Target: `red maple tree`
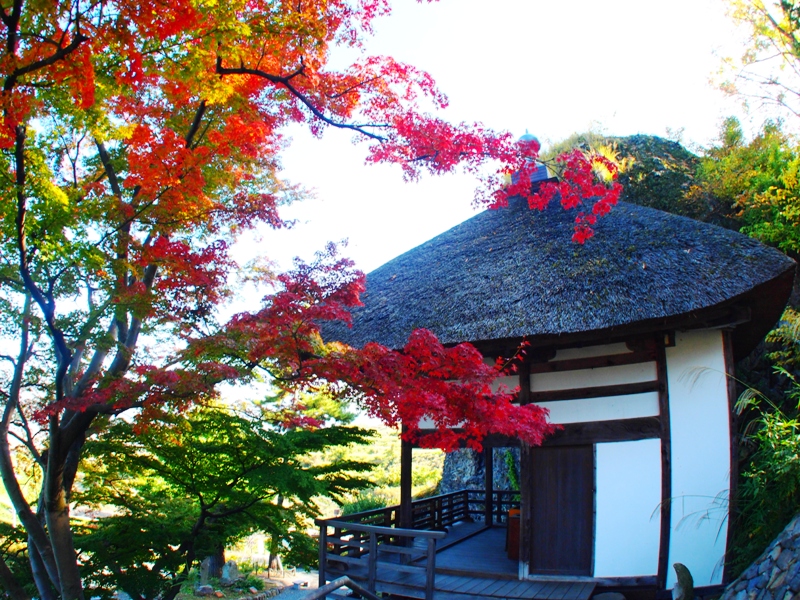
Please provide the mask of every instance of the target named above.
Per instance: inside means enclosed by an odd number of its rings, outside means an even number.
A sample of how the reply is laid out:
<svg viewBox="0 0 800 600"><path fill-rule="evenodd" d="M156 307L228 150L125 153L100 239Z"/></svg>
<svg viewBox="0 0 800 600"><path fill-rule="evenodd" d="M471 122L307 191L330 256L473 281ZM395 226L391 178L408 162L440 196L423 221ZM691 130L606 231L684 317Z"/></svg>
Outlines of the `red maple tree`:
<svg viewBox="0 0 800 600"><path fill-rule="evenodd" d="M278 278L278 290L266 297L263 308L219 325L215 310L230 292L230 275L237 267L228 252L238 232L260 226L283 227L279 209L294 191L279 180L277 163L287 123L305 123L318 135L329 127L346 129L370 146L369 161L398 163L409 178L461 168L479 175L491 164L495 173L484 179L480 199L495 207L520 194L540 209L558 192L565 207L588 206L576 223L576 240L585 241L595 220L615 202L620 188L599 183L592 170L602 158L575 153L565 157L565 179L530 195L530 177L540 148L478 124L452 124L418 110L420 99L443 109L448 102L428 74L388 57L366 57L344 70L331 70L327 60L334 45L360 46L374 19L389 12L389 0L235 0L231 2L118 0L35 3L10 0L0 4L0 72L2 76L0 144L2 167L0 297L4 346L16 348L3 357L3 415L0 421L0 474L27 536L31 564L41 598L81 599L84 594L70 527L69 504L85 439L106 419L128 411L143 420L213 397L222 381L244 381L263 368L276 384L294 392L325 384L392 424L403 422L414 436L421 418L434 418L439 434L428 440L449 448L463 440L476 447L488 432L515 434L535 445L549 429L540 408L514 406L509 393L493 393L489 385L496 374L469 345L444 349L430 332L416 331L404 349L392 350L372 344L360 350L326 342L319 337L319 320L346 319L363 286L363 276L331 253ZM44 475L35 512L16 478L12 450L25 445ZM11 595L20 597L8 568L0 561L0 578ZM502 188L502 178L516 171L516 183Z"/></svg>

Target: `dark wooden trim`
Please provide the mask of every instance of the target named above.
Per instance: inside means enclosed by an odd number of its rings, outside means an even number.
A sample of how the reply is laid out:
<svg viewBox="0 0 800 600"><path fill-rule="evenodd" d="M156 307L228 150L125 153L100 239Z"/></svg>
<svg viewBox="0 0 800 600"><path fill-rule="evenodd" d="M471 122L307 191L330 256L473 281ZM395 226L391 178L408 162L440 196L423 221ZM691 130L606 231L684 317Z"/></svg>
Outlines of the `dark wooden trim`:
<svg viewBox="0 0 800 600"><path fill-rule="evenodd" d="M401 436L401 451L400 498L399 528L413 528L412 488L412 472L413 444L402 439ZM405 426L402 431L405 432Z"/></svg>
<svg viewBox="0 0 800 600"><path fill-rule="evenodd" d="M610 355L598 356L540 363L535 363L531 365L531 374L568 371L590 369L650 362L656 360L656 355L653 351L644 351L623 353Z"/></svg>
<svg viewBox="0 0 800 600"><path fill-rule="evenodd" d="M532 526L532 487L533 483L532 466L532 446L521 442L520 447L520 538L519 558L520 562L524 566L523 571L527 573L531 554L529 534ZM530 370L531 364L526 361L520 366L519 373L520 390L518 396L518 400L521 405L530 403L531 374Z"/></svg>
<svg viewBox="0 0 800 600"><path fill-rule="evenodd" d="M654 416L615 420L563 424L561 429L552 434L545 439L542 446L559 445L578 445L610 442L633 441L648 439L659 439L661 435L660 417ZM520 441L515 438L493 434L484 439L483 444L485 448L492 447L520 447ZM434 430L421 430L423 435L428 431L433 434Z"/></svg>
<svg viewBox="0 0 800 600"><path fill-rule="evenodd" d="M484 447L491 447L495 448L502 447L520 447L520 440L512 437L498 434L490 434L484 438L483 443Z"/></svg>
<svg viewBox="0 0 800 600"><path fill-rule="evenodd" d="M660 341L657 350L656 362L659 385L659 406L661 430L660 434L661 442L661 505L660 540L657 579L659 588L663 590L666 586L669 558L671 522L671 500L672 496L671 473L671 433L669 395L666 353L662 340Z"/></svg>
<svg viewBox="0 0 800 600"><path fill-rule="evenodd" d="M530 392L530 401L538 403L542 402L555 401L578 399L587 399L614 396L629 395L658 391L661 382L657 381L651 381L580 388L574 388L548 391Z"/></svg>
<svg viewBox="0 0 800 600"><path fill-rule="evenodd" d="M525 361L520 367L518 372L519 376L519 385L520 389L518 395L518 402L522 405L530 403L531 385L531 370L533 365Z"/></svg>
<svg viewBox="0 0 800 600"><path fill-rule="evenodd" d="M530 354L543 347L560 349L625 342L631 338L661 336L665 332L677 330L702 329L729 326L743 321L743 310L749 309L751 304L759 299L772 301L772 296L775 292L774 287L777 280L786 278L785 286L790 287L794 271L793 267L771 281L767 282L740 296L715 306L663 318L659 318L590 331L538 335L525 338L504 338L470 341L486 356L512 355L524 339L529 343L528 353ZM781 315L778 311L769 326ZM765 335L761 332L759 340ZM783 293L778 291L777 297Z"/></svg>
<svg viewBox="0 0 800 600"><path fill-rule="evenodd" d="M554 433L544 441L543 446L576 445L593 444L609 442L633 441L647 439L657 439L661 437L661 421L659 417L653 416L619 420L564 424L562 429Z"/></svg>
<svg viewBox="0 0 800 600"><path fill-rule="evenodd" d="M733 348L733 335L731 330L723 330L722 337L728 399L730 454L730 465L728 511L728 516L725 561L723 569L723 583L725 584L732 580L732 574L730 570L730 560L733 549L732 543L735 532L735 519L737 511L738 481L738 431L735 406L738 397Z"/></svg>

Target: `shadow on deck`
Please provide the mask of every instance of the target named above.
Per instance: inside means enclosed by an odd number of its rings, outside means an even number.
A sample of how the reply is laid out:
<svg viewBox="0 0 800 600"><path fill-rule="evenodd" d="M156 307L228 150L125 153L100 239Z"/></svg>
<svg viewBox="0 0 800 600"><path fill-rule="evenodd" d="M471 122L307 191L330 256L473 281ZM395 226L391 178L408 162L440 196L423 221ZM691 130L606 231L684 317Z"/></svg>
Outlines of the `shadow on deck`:
<svg viewBox="0 0 800 600"><path fill-rule="evenodd" d="M518 561L508 558L506 550L506 528L501 526L487 527L481 522L476 523L459 523L448 528L448 535L442 540L437 549L436 564L436 572L445 574L480 573L480 576L492 577L500 579L518 579Z"/></svg>

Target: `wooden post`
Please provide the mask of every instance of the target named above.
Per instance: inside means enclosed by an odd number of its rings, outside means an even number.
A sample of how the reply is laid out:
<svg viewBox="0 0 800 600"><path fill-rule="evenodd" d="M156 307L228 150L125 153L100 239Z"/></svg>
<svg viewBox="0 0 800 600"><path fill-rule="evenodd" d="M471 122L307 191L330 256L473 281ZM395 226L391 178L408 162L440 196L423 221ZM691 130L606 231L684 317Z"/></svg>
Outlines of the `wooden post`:
<svg viewBox="0 0 800 600"><path fill-rule="evenodd" d="M372 594L376 592L377 557L377 537L375 532L370 532L369 537L368 577L367 588Z"/></svg>
<svg viewBox="0 0 800 600"><path fill-rule="evenodd" d="M403 440L401 436L401 463L400 486L400 513L399 528L413 529L412 490L412 451L413 447L411 443ZM405 426L402 431L405 432Z"/></svg>
<svg viewBox="0 0 800 600"><path fill-rule="evenodd" d="M659 386L659 403L661 454L661 478L662 498L660 508L660 539L657 581L659 589L665 589L668 574L671 524L672 478L671 467L671 433L670 410L667 368L665 342L663 338L656 341L656 363Z"/></svg>
<svg viewBox="0 0 800 600"><path fill-rule="evenodd" d="M485 489L485 525L490 527L493 523L494 506L493 497L493 448L488 446L484 450Z"/></svg>
<svg viewBox="0 0 800 600"><path fill-rule="evenodd" d="M726 557L722 580L725 585L732 580L731 569L732 540L735 532L734 523L738 508L736 504L738 493L738 462L739 458L738 435L738 421L735 409L735 405L738 397L733 348L732 330L723 330L723 346L727 381L729 424L730 454L730 465L728 505L728 517L726 547Z"/></svg>
<svg viewBox="0 0 800 600"><path fill-rule="evenodd" d="M530 563L530 554L532 523L532 468L533 460L531 455L532 451L531 446L525 443L521 443L520 452L520 534L519 538L520 576L527 577L527 570ZM531 377L529 360L525 360L520 366L519 373L520 382L519 403L523 405L530 403Z"/></svg>
<svg viewBox="0 0 800 600"><path fill-rule="evenodd" d="M426 590L425 594L426 600L433 600L435 569L436 542L435 538L427 538L427 551L426 574Z"/></svg>
<svg viewBox="0 0 800 600"><path fill-rule="evenodd" d="M318 587L323 587L326 583L326 571L327 563L326 565L327 551L327 524L323 522L324 523L320 523L319 550L319 580Z"/></svg>

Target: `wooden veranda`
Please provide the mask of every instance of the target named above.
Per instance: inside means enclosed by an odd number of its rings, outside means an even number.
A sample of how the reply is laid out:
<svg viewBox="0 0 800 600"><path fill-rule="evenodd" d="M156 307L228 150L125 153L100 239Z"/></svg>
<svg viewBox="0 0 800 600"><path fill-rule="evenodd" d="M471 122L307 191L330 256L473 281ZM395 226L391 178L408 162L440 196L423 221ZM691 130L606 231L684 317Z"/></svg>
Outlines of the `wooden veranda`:
<svg viewBox="0 0 800 600"><path fill-rule="evenodd" d="M515 492L493 491L488 500L485 490L463 490L413 502L413 528L399 528L400 506L393 506L333 519L320 519L320 587L337 577L346 576L373 592L430 600L503 599L543 599L584 600L590 597L596 584L584 578L552 578L544 580L519 580L518 561L508 556L509 532L506 516L509 510L518 506Z"/></svg>

